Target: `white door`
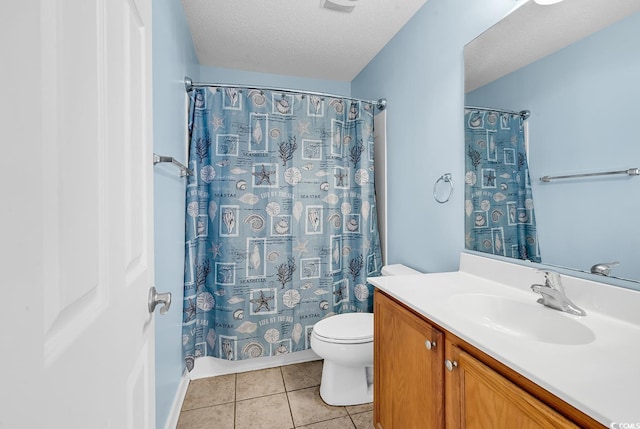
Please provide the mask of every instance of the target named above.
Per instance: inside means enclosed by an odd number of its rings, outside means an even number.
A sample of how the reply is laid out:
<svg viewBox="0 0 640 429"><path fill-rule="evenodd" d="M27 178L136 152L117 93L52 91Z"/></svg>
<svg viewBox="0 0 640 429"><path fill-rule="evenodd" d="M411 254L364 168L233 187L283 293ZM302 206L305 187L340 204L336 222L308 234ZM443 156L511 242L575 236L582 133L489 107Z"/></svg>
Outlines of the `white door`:
<svg viewBox="0 0 640 429"><path fill-rule="evenodd" d="M151 97L151 0L42 0L3 2L0 8L0 51L2 58L0 129L2 166L0 218L2 261L0 276L7 311L1 311L0 428L155 428L154 363L154 320L147 310L147 293L153 283Z"/></svg>

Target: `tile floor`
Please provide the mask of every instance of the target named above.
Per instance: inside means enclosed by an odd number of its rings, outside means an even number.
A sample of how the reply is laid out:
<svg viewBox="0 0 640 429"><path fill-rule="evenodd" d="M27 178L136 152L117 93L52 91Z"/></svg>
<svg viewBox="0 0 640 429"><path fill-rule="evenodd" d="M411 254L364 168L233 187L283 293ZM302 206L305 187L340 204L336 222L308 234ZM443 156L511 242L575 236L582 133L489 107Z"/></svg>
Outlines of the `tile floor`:
<svg viewBox="0 0 640 429"><path fill-rule="evenodd" d="M373 408L371 403L362 405L342 407L330 406L324 403L320 397L319 390L322 367L322 361L309 362L249 372L221 376L191 381L187 392L178 423L178 429L308 429L373 429Z"/></svg>

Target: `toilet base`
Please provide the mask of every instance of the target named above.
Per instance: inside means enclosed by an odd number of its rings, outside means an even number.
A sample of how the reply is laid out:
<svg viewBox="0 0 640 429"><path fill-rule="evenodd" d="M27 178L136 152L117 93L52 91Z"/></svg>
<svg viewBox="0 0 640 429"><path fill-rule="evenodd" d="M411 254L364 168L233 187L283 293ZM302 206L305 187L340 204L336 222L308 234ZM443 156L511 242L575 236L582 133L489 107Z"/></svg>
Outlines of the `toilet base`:
<svg viewBox="0 0 640 429"><path fill-rule="evenodd" d="M322 377L320 389L320 395L324 402L330 405L337 406L345 406L369 403L373 401L373 367L358 367L341 365L325 360L323 364Z"/></svg>

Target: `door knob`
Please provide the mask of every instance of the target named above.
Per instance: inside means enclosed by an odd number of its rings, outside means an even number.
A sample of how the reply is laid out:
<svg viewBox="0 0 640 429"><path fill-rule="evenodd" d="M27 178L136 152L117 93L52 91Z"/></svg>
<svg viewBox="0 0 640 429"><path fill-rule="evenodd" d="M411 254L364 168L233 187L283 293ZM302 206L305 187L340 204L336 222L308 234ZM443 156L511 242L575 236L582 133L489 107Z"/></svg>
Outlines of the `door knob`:
<svg viewBox="0 0 640 429"><path fill-rule="evenodd" d="M158 293L155 287L151 287L149 291L148 300L148 307L149 313L154 313L155 309L158 304L163 304L160 310L160 314L163 315L167 313L171 305L171 292L162 293Z"/></svg>
<svg viewBox="0 0 640 429"><path fill-rule="evenodd" d="M425 346L427 350L431 350L436 347L436 342L433 342L429 340L426 340L425 342Z"/></svg>

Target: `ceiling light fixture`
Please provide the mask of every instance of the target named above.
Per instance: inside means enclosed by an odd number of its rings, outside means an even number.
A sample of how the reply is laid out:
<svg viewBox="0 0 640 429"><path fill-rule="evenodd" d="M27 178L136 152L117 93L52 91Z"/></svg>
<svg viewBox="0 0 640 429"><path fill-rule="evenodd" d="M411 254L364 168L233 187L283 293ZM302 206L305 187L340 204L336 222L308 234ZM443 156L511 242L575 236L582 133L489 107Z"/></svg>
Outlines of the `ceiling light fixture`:
<svg viewBox="0 0 640 429"><path fill-rule="evenodd" d="M352 12L355 7L355 2L358 0L321 0L321 7L331 10L337 11L339 12L348 13Z"/></svg>
<svg viewBox="0 0 640 429"><path fill-rule="evenodd" d="M561 2L563 0L534 0L535 2L536 3L540 5L550 5Z"/></svg>

